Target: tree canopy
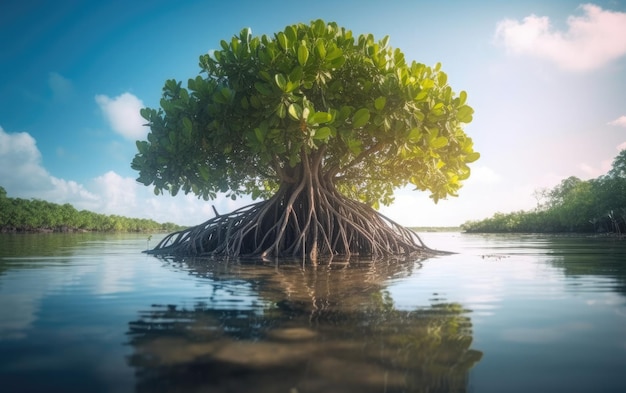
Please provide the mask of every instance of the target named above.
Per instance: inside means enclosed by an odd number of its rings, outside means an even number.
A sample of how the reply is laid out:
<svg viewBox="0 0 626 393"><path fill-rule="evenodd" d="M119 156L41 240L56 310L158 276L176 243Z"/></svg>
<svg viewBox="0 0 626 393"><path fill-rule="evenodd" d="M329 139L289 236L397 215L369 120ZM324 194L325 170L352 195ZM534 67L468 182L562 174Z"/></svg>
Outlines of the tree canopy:
<svg viewBox="0 0 626 393"><path fill-rule="evenodd" d="M295 182L293 168L302 164L304 155L321 157L324 176L333 178L336 186L344 195L374 205L391 203L394 189L410 183L420 190L430 190L435 201L457 193L462 181L471 174L467 164L480 157L461 127L472 120L473 109L466 104L466 92L455 95L438 63L434 68L415 62L408 63L401 51L388 46L388 36L377 42L372 35L353 36L352 31L317 20L309 24L290 25L273 36L252 37L250 29L244 29L229 41L221 41L221 48L200 57L201 74L189 80L185 89L180 81L168 80L165 84L159 109L144 108L141 113L152 129L146 141L137 141L139 152L131 165L140 172L139 181L146 185L154 185L155 192L192 192L207 199L215 197L217 192L226 192L233 196L250 193L253 198L271 196L282 182Z"/></svg>
<svg viewBox="0 0 626 393"><path fill-rule="evenodd" d="M327 253L375 252L381 243L386 250L412 249L414 244L398 225L353 202L375 207L392 202L394 189L412 184L418 190L428 190L435 202L448 196L456 196L461 184L471 174L468 165L480 157L462 126L472 120L473 109L466 104L467 93L454 94L439 63L433 67L406 60L403 52L388 45L388 36L378 41L371 35L353 36L352 32L333 23L317 20L307 24L290 25L272 36L253 37L249 29L244 29L229 41L221 41L220 48L200 57L200 74L188 80L186 88L177 80L166 80L159 109L144 108L140 111L151 129L146 140L137 142L138 153L131 164L139 173L138 181L153 188L157 194L167 191L174 195L181 191L209 199L222 192L234 199L242 195L266 199L270 205L257 205L252 211L208 224L194 241L215 241L215 245L199 247L203 253L207 247L214 252L239 255L243 243L249 253L297 254L320 247ZM381 239L375 240L370 233L386 233ZM400 246L390 246L398 243L397 232L403 232ZM387 234L390 226L396 235Z"/></svg>

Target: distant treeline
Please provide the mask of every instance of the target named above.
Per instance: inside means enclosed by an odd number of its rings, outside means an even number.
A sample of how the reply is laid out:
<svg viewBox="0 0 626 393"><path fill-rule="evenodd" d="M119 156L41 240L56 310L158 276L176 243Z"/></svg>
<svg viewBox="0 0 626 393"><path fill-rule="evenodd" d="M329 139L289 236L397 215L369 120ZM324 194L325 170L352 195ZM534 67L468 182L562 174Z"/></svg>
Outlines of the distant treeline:
<svg viewBox="0 0 626 393"><path fill-rule="evenodd" d="M422 226L420 227L410 227L409 229L413 230L415 232L460 232L462 228L458 226L452 227L430 226Z"/></svg>
<svg viewBox="0 0 626 393"><path fill-rule="evenodd" d="M619 235L626 234L626 150L622 150L614 160L612 169L605 175L592 180L582 180L576 177L569 177L552 189L538 191L539 202L537 208L531 211L520 211L506 214L498 213L492 217L479 221L471 221L463 224L462 229L467 232L519 232L552 233L564 232L599 233L615 233Z"/></svg>
<svg viewBox="0 0 626 393"><path fill-rule="evenodd" d="M86 231L119 232L143 232L172 231L183 228L173 223L158 223L152 220L146 219L129 218L116 215L105 215L83 210L79 211L69 204L61 205L37 199L8 198L5 188L0 187L0 232L63 232Z"/></svg>

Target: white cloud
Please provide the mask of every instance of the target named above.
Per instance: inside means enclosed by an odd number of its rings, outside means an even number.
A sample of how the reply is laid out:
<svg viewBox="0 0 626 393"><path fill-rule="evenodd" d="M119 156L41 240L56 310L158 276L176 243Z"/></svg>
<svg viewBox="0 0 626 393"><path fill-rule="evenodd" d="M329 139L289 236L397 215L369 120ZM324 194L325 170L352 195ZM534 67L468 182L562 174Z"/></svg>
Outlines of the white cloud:
<svg viewBox="0 0 626 393"><path fill-rule="evenodd" d="M620 116L620 117L608 123L608 125L623 127L626 127L626 115L622 116Z"/></svg>
<svg viewBox="0 0 626 393"><path fill-rule="evenodd" d="M0 126L0 185L6 189L9 196L14 197L35 198L42 199L57 203L76 203L85 208L92 206L97 197L89 192L82 186L75 182L56 178L50 175L41 162L41 154L36 145L35 139L29 134L25 132L17 133L6 133Z"/></svg>
<svg viewBox="0 0 626 393"><path fill-rule="evenodd" d="M82 185L74 181L70 181L50 176L50 181L53 187L53 189L40 198L57 203L69 203L80 210L92 210L98 207L100 199L97 195L89 191Z"/></svg>
<svg viewBox="0 0 626 393"><path fill-rule="evenodd" d="M107 214L117 214L132 217L137 211L137 184L135 180L129 177L125 178L112 171L110 171L96 178L95 182L98 193L103 200L99 210Z"/></svg>
<svg viewBox="0 0 626 393"><path fill-rule="evenodd" d="M597 69L626 54L626 13L604 10L597 5L585 4L580 7L583 12L583 16L569 16L567 20L568 31L558 31L553 28L548 17L532 15L525 17L522 22L516 20L506 19L497 24L495 36L496 42L504 45L508 52L518 55L527 55L550 60L563 69L574 71L585 71Z"/></svg>
<svg viewBox="0 0 626 393"><path fill-rule="evenodd" d="M492 169L488 167L484 166L478 166L474 167L471 167L471 173L470 177L467 182L476 183L487 184L491 184L499 182L501 180L501 176Z"/></svg>
<svg viewBox="0 0 626 393"><path fill-rule="evenodd" d="M625 142L621 143L621 144L617 146L617 150L620 151L624 150L625 148L626 150L626 142Z"/></svg>
<svg viewBox="0 0 626 393"><path fill-rule="evenodd" d="M131 177L124 177L112 171L97 177L87 186L74 181L54 177L43 167L41 154L37 147L35 139L29 133L7 133L0 126L0 186L5 188L9 197L35 198L61 204L69 203L79 210L84 209L103 214L114 214L128 217L153 219L158 222L172 222L183 225L193 225L201 223L214 215L211 205L215 205L219 213L226 213L250 203L249 199L233 201L222 196L213 201L200 200L191 194L174 197L167 195L155 196L151 188L138 183Z"/></svg>
<svg viewBox="0 0 626 393"><path fill-rule="evenodd" d="M98 177L94 181L94 191L100 198L100 202L97 208L98 212L106 214L115 214L128 217L153 219L158 222L172 222L183 225L192 225L199 224L215 216L210 205L215 205L219 213L226 213L252 202L246 199L236 201L220 196L214 201L204 201L191 194L173 197L166 195L154 196L152 187L147 187L137 182L131 177L124 177L112 171Z"/></svg>
<svg viewBox="0 0 626 393"><path fill-rule="evenodd" d="M25 132L7 134L0 126L0 176L1 186L8 190L17 188L21 192L29 192L41 189L42 185L49 183L49 175L45 169L41 166L41 155L37 147L34 138Z"/></svg>
<svg viewBox="0 0 626 393"><path fill-rule="evenodd" d="M140 109L144 107L143 102L131 93L124 93L119 96L112 98L105 95L96 95L95 100L100 107L107 120L110 124L113 130L124 137L130 140L136 140L145 139L148 132L148 128L142 125L146 123L140 114Z"/></svg>

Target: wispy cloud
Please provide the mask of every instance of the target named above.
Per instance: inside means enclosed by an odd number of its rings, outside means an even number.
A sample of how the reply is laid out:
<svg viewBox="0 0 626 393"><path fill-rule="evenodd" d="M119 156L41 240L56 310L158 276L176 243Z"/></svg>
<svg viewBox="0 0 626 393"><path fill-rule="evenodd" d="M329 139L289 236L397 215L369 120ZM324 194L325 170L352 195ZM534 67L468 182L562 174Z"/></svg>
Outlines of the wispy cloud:
<svg viewBox="0 0 626 393"><path fill-rule="evenodd" d="M605 174L611 169L612 164L612 160L608 159L601 162L598 167L596 167L588 164L584 162L578 165L578 169L582 172L583 176L580 176L586 179L591 178L596 178Z"/></svg>
<svg viewBox="0 0 626 393"><path fill-rule="evenodd" d="M143 102L138 98L132 94L126 92L114 98L111 98L105 95L95 95L95 101L100 107L104 115L114 131L126 138L130 140L134 140L145 139L148 132L148 128L142 125L146 122L140 115L140 109L144 107Z"/></svg>
<svg viewBox="0 0 626 393"><path fill-rule="evenodd" d="M50 72L48 76L48 85L52 92L52 96L54 100L59 101L64 100L70 96L73 90L73 86L71 81L60 74L56 72Z"/></svg>
<svg viewBox="0 0 626 393"><path fill-rule="evenodd" d="M626 114L625 116L621 116L618 118L608 123L609 125L622 127L626 127Z"/></svg>
<svg viewBox="0 0 626 393"><path fill-rule="evenodd" d="M626 55L626 13L606 10L596 5L590 4L580 6L583 12L583 16L569 16L567 20L568 31L559 31L554 29L548 17L532 15L525 17L522 21L506 19L497 24L495 36L496 42L503 45L509 53L520 55L526 55L549 60L555 63L561 68L572 71L587 71L600 68L612 61Z"/></svg>

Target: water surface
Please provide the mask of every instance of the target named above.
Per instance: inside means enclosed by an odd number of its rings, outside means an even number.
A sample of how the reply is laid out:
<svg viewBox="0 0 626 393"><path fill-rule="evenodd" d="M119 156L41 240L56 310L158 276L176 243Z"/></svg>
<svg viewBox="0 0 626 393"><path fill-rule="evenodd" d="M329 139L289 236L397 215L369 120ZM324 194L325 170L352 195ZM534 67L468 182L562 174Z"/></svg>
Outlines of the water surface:
<svg viewBox="0 0 626 393"><path fill-rule="evenodd" d="M626 391L626 241L607 238L519 235L468 235L456 233L423 234L428 245L458 253L420 261L349 264L312 267L296 263L242 264L235 261L158 259L140 252L156 242L143 235L49 234L0 236L0 382L3 392L58 391L127 392L191 391L236 392L622 392Z"/></svg>

